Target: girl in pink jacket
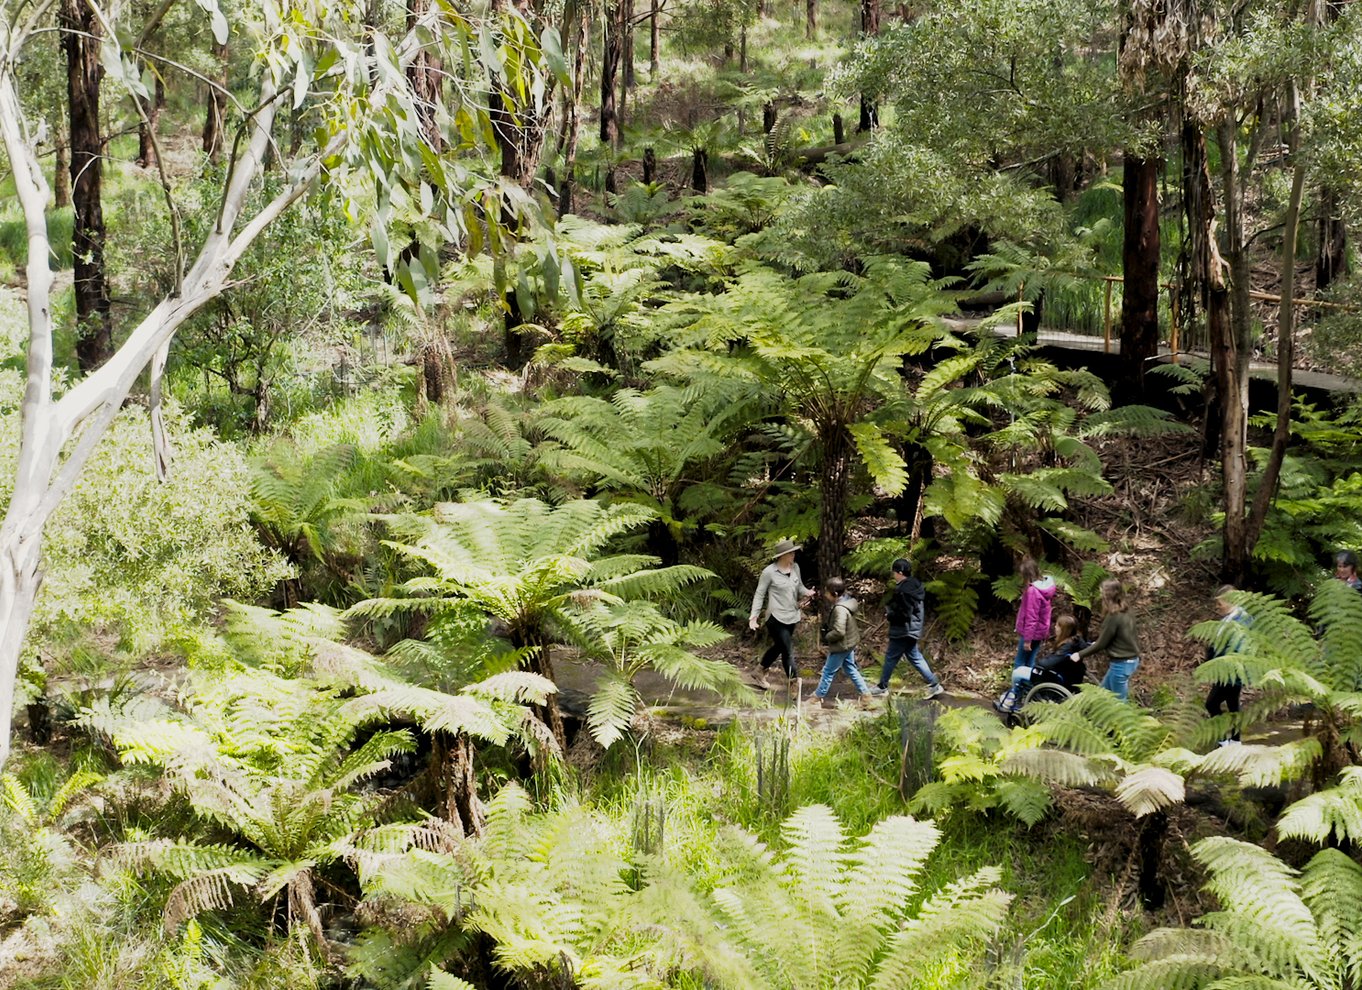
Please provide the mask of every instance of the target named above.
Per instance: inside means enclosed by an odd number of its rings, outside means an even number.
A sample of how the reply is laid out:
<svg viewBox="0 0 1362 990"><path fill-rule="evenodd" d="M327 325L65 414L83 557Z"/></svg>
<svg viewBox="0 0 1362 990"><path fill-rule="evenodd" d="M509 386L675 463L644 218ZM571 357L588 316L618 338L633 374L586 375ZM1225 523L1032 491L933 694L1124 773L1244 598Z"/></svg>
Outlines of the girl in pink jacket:
<svg viewBox="0 0 1362 990"><path fill-rule="evenodd" d="M1052 605L1057 589L1056 583L1049 575L1041 576L1035 560L1028 555L1022 559L1018 567L1018 574L1022 581L1022 589L1015 629L1018 634L1018 645L1013 668L1033 665L1041 647L1050 633Z"/></svg>

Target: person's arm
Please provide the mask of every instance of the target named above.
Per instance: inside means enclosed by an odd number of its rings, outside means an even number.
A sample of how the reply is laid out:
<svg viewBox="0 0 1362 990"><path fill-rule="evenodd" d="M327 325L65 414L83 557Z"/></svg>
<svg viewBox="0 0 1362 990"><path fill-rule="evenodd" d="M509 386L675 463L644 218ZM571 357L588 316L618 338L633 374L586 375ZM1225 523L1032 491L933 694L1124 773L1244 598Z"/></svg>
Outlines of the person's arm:
<svg viewBox="0 0 1362 990"><path fill-rule="evenodd" d="M834 604L828 627L823 636L824 645L834 649L844 641L847 628L847 610Z"/></svg>
<svg viewBox="0 0 1362 990"><path fill-rule="evenodd" d="M763 569L755 592L752 601L749 623L750 627L755 628L764 605L771 581L769 570Z"/></svg>
<svg viewBox="0 0 1362 990"><path fill-rule="evenodd" d="M1116 633L1117 623L1114 616L1104 618L1099 634L1098 639L1083 649L1076 652L1074 656L1079 659L1085 659L1089 656L1108 647L1114 638Z"/></svg>

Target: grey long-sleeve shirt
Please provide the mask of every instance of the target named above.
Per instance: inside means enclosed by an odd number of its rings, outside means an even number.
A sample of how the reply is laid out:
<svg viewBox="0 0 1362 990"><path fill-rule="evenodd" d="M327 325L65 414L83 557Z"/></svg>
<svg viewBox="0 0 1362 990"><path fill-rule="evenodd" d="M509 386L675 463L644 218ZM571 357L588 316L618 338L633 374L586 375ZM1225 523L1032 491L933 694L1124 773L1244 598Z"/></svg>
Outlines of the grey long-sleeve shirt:
<svg viewBox="0 0 1362 990"><path fill-rule="evenodd" d="M751 618L758 618L764 606L769 609L769 614L778 621L788 624L797 624L801 619L799 601L812 595L814 591L803 585L798 564L793 564L789 573L782 571L774 561L762 571L752 602Z"/></svg>

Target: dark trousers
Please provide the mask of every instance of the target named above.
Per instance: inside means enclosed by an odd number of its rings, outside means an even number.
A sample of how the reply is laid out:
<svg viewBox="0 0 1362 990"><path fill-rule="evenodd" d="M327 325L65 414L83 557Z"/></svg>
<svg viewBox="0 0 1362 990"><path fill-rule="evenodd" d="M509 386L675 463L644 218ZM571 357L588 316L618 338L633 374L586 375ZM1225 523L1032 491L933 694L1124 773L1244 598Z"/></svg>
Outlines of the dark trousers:
<svg viewBox="0 0 1362 990"><path fill-rule="evenodd" d="M773 617L768 617L766 627L772 639L772 644L762 656L760 663L762 670L768 670L778 655L781 659L782 667L788 677L793 678L796 674L793 652L793 635L796 625L781 622Z"/></svg>
<svg viewBox="0 0 1362 990"><path fill-rule="evenodd" d="M1206 699L1205 707L1209 716L1214 717L1220 714L1222 704L1229 713L1239 713L1242 684L1238 683L1231 684L1213 684ZM1240 732L1236 727L1230 734L1228 738L1235 740L1240 740Z"/></svg>

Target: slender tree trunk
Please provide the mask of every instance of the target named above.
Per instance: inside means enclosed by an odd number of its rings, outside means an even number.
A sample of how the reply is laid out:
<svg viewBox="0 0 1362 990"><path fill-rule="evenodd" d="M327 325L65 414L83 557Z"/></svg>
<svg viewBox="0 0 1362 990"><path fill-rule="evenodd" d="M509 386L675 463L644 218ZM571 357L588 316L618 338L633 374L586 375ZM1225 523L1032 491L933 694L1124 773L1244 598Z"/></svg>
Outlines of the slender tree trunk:
<svg viewBox="0 0 1362 990"><path fill-rule="evenodd" d="M1145 370L1147 361L1158 354L1159 333L1158 318L1160 247L1158 184L1161 162L1154 158L1138 157L1126 154L1123 173L1124 226L1122 255L1124 282L1120 336L1120 376L1117 390L1122 402L1142 401L1145 395Z"/></svg>
<svg viewBox="0 0 1362 990"><path fill-rule="evenodd" d="M100 130L99 92L103 71L99 58L101 27L90 6L80 0L62 0L60 15L67 66L72 189L74 212L73 248L76 313L76 354L81 371L87 374L105 362L113 352L112 324L104 255L106 233L102 210L102 177L103 145Z"/></svg>
<svg viewBox="0 0 1362 990"><path fill-rule="evenodd" d="M832 117L834 144L840 145L846 142L845 123L840 113L834 113Z"/></svg>
<svg viewBox="0 0 1362 990"><path fill-rule="evenodd" d="M659 22L660 6L660 0L651 0L650 13L650 62L649 67L650 81L656 82L660 67L660 26Z"/></svg>
<svg viewBox="0 0 1362 990"><path fill-rule="evenodd" d="M213 163L220 161L223 149L224 115L226 100L224 93L227 86L228 48L226 44L214 44L213 49L214 60L219 69L213 81L217 84L208 88L202 139L202 150Z"/></svg>
<svg viewBox="0 0 1362 990"><path fill-rule="evenodd" d="M1278 383L1277 416L1269 456L1253 502L1246 533L1246 552L1251 553L1262 531L1268 509L1275 496L1291 430L1295 322L1294 318L1295 260L1306 171L1304 162L1300 161L1298 124L1300 101L1299 91L1294 83L1290 85L1285 125L1289 127L1287 141L1293 167L1291 188L1284 222L1277 335Z"/></svg>
<svg viewBox="0 0 1362 990"><path fill-rule="evenodd" d="M656 177L656 154L654 146L649 146L644 149L644 153L642 161L642 180L645 185L653 183Z"/></svg>
<svg viewBox="0 0 1362 990"><path fill-rule="evenodd" d="M879 0L860 0L860 38L866 39L879 33L880 11ZM859 110L858 133L870 132L878 123L878 109L874 100L862 92L859 101Z"/></svg>
<svg viewBox="0 0 1362 990"><path fill-rule="evenodd" d="M607 10L604 34L600 84L600 141L614 150L618 150L620 139L620 123L617 112L616 96L617 82L622 54L624 28L623 21L625 10L624 0L615 0L614 6Z"/></svg>
<svg viewBox="0 0 1362 990"><path fill-rule="evenodd" d="M622 78L622 92L633 89L636 84L635 49L634 10L634 0L625 0L624 27L623 65Z"/></svg>
<svg viewBox="0 0 1362 990"><path fill-rule="evenodd" d="M841 423L826 427L820 431L820 443L822 448L820 523L817 558L821 581L841 574L841 563L846 541L847 508L852 466L852 451L850 435Z"/></svg>
<svg viewBox="0 0 1362 990"><path fill-rule="evenodd" d="M1160 811L1148 815L1140 822L1139 835L1139 854L1140 858L1139 887L1141 903L1148 910L1157 910L1162 908L1166 902L1167 886L1163 876L1164 850L1168 825L1166 812Z"/></svg>
<svg viewBox="0 0 1362 990"><path fill-rule="evenodd" d="M1232 123L1222 122L1217 128L1224 209L1224 254L1228 260L1229 280L1227 295L1229 318L1218 327L1212 322L1212 330L1223 335L1220 340L1212 339L1213 359L1220 358L1215 372L1222 399L1221 452L1225 518L1223 535L1222 576L1229 583L1242 584L1247 573L1249 554L1247 518L1247 457L1248 369L1251 356L1251 327L1249 305L1249 261L1243 241L1242 199L1236 130Z"/></svg>
<svg viewBox="0 0 1362 990"><path fill-rule="evenodd" d="M748 71L748 43L747 26L744 22L740 29L739 54L739 68L741 73L746 74Z"/></svg>
<svg viewBox="0 0 1362 990"><path fill-rule="evenodd" d="M805 0L805 30L807 39L812 39L816 37L817 31L817 0Z"/></svg>
<svg viewBox="0 0 1362 990"><path fill-rule="evenodd" d="M571 36L573 40L573 69L565 116L566 144L563 152L564 174L559 190L559 201L558 208L560 216L571 214L573 210L582 80L584 80L588 21L581 6L574 3Z"/></svg>

